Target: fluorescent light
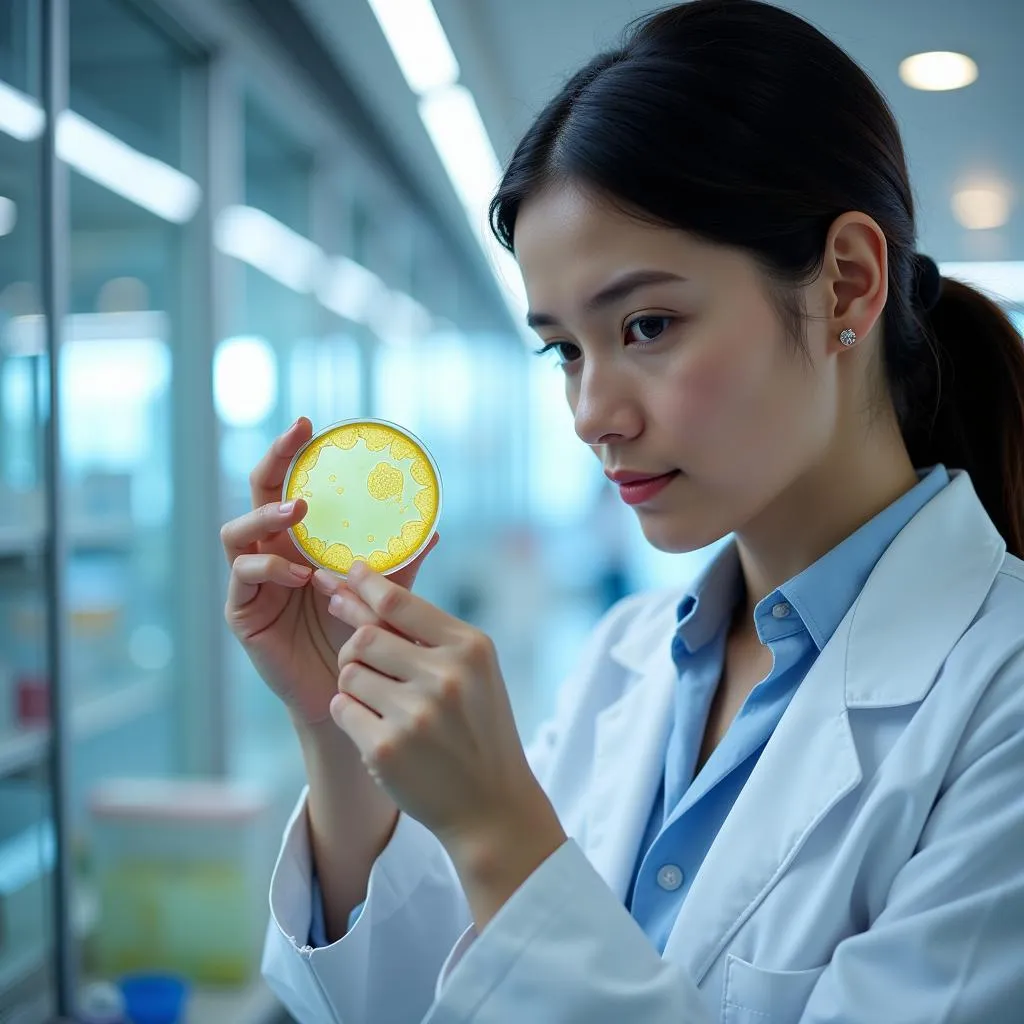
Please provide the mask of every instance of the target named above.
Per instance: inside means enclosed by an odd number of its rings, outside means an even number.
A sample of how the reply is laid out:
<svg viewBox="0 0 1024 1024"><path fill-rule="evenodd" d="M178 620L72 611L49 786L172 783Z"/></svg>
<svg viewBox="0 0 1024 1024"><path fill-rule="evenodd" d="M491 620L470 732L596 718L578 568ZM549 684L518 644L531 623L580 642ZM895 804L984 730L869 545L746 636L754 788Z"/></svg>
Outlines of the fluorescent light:
<svg viewBox="0 0 1024 1024"><path fill-rule="evenodd" d="M0 195L0 238L9 234L13 231L17 221L17 205L10 199Z"/></svg>
<svg viewBox="0 0 1024 1024"><path fill-rule="evenodd" d="M345 257L334 257L328 261L317 288L317 297L325 307L340 316L369 326L379 338L391 343L406 344L429 332L433 323L433 316L427 308L403 292L389 289L377 275L356 262Z"/></svg>
<svg viewBox="0 0 1024 1024"><path fill-rule="evenodd" d="M978 66L971 58L962 53L947 51L933 51L915 54L904 59L899 66L899 74L904 83L913 88L928 91L944 91L962 88L971 84L978 78Z"/></svg>
<svg viewBox="0 0 1024 1024"><path fill-rule="evenodd" d="M419 106L421 117L452 183L478 234L485 228L487 206L500 179L501 168L472 94L464 86L457 85L435 92L421 99Z"/></svg>
<svg viewBox="0 0 1024 1024"><path fill-rule="evenodd" d="M525 319L528 308L528 300L520 267L511 253L500 244L489 230L486 236L488 254L491 258L492 269L503 288L512 313L517 318L517 322L525 331ZM536 338L531 330L527 335L531 348L536 342Z"/></svg>
<svg viewBox="0 0 1024 1024"><path fill-rule="evenodd" d="M214 243L220 251L243 261L297 292L306 294L314 290L321 272L324 253L318 246L260 209L246 206L230 206L221 211L216 220L214 231Z"/></svg>
<svg viewBox="0 0 1024 1024"><path fill-rule="evenodd" d="M459 67L448 40L430 0L368 0L371 7L406 80L413 92L421 95L456 82L459 76Z"/></svg>
<svg viewBox="0 0 1024 1024"><path fill-rule="evenodd" d="M421 117L466 213L471 226L500 286L510 313L522 333L526 329L523 323L527 308L525 289L518 265L512 256L495 239L487 221L489 203L500 181L501 167L472 94L464 86L456 85L422 98L420 102Z"/></svg>
<svg viewBox="0 0 1024 1024"><path fill-rule="evenodd" d="M73 111L66 110L57 118L57 156L80 173L142 207L169 221L183 224L193 216L201 198L201 190L196 182L176 169L136 150ZM38 102L0 80L0 130L20 141L31 141L39 137L45 126L45 114Z"/></svg>
<svg viewBox="0 0 1024 1024"><path fill-rule="evenodd" d="M471 91L458 84L459 66L430 0L368 0L411 90L420 97L419 110L421 118L469 220L472 229L492 269L511 314L521 333L526 330L522 323L527 305L521 274L513 258L494 239L487 222L487 209L501 177L501 167Z"/></svg>
<svg viewBox="0 0 1024 1024"><path fill-rule="evenodd" d="M276 354L266 340L260 337L236 337L224 340L218 345L214 357L214 394L217 413L222 421L232 427L252 427L264 421L278 402L278 370Z"/></svg>
<svg viewBox="0 0 1024 1024"><path fill-rule="evenodd" d="M363 266L345 257L336 257L329 260L317 286L317 297L325 307L340 316L359 323L370 323L376 308L386 304L388 291L382 280Z"/></svg>
<svg viewBox="0 0 1024 1024"><path fill-rule="evenodd" d="M944 277L949 277L963 282L990 294L995 298L1013 304L1024 304L1024 261L1006 261L980 262L948 262L940 264L940 271Z"/></svg>
<svg viewBox="0 0 1024 1024"><path fill-rule="evenodd" d="M38 138L45 126L45 114L41 106L35 100L0 80L0 130L20 141L27 142Z"/></svg>
<svg viewBox="0 0 1024 1024"><path fill-rule="evenodd" d="M70 166L85 176L166 220L176 223L185 223L194 215L201 198L201 189L195 181L169 165L142 153L69 109L60 114L57 122L56 147L58 156Z"/></svg>
<svg viewBox="0 0 1024 1024"><path fill-rule="evenodd" d="M217 218L213 235L218 250L245 262L297 292L314 293L321 304L339 316L371 327L382 339L393 340L393 335L413 336L424 323L428 329L433 320L429 310L402 292L390 290L376 274L346 256L327 257L318 246L260 209L244 206L232 206L224 209Z"/></svg>
<svg viewBox="0 0 1024 1024"><path fill-rule="evenodd" d="M952 196L952 208L957 220L966 228L973 230L981 230L1001 227L1009 220L1011 201L1009 189L1003 186L963 188Z"/></svg>

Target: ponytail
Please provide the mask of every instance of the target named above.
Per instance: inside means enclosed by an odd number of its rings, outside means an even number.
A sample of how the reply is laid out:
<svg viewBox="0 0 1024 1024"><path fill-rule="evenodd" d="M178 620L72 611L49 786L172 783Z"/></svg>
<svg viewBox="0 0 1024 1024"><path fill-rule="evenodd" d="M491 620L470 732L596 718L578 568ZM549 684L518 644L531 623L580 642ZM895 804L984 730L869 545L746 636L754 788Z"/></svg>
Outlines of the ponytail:
<svg viewBox="0 0 1024 1024"><path fill-rule="evenodd" d="M937 303L923 318L936 360L931 401L922 402L901 426L914 466L927 466L939 463L966 470L983 505L1014 555L1024 558L1024 340L1005 313L993 301L959 281L944 278Z"/></svg>

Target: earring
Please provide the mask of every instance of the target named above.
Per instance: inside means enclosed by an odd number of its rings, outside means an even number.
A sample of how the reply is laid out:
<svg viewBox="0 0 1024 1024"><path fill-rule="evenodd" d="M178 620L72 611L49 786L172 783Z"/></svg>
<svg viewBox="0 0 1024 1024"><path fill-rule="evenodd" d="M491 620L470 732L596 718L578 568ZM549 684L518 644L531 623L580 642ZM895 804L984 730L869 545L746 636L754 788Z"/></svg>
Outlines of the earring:
<svg viewBox="0 0 1024 1024"><path fill-rule="evenodd" d="M857 342L857 335L852 329L848 328L842 331L839 336L839 339L842 345L846 347L851 347Z"/></svg>

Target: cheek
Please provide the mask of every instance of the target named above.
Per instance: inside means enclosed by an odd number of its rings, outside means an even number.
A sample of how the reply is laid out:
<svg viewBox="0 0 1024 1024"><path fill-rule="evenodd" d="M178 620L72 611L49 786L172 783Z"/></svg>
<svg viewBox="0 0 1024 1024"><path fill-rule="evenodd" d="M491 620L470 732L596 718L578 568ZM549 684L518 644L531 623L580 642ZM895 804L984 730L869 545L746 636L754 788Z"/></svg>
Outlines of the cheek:
<svg viewBox="0 0 1024 1024"><path fill-rule="evenodd" d="M773 377L772 343L751 344L747 334L719 334L685 353L681 371L676 378L673 399L676 414L672 417L682 435L700 445L736 444L740 438L752 432L763 420L771 396Z"/></svg>
<svg viewBox="0 0 1024 1024"><path fill-rule="evenodd" d="M680 357L679 370L663 393L665 421L682 447L681 464L692 474L731 492L738 484L745 490L760 490L766 481L791 474L794 464L807 457L818 442L808 435L815 376L787 343L780 325L765 326L766 312L756 313L747 320L709 335Z"/></svg>

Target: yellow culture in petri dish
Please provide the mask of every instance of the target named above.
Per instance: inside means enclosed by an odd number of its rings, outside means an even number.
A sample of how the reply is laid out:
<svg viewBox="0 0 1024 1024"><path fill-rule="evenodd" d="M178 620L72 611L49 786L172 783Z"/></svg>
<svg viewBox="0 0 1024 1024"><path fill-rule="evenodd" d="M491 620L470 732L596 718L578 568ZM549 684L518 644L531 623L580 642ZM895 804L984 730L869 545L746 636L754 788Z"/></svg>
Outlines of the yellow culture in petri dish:
<svg viewBox="0 0 1024 1024"><path fill-rule="evenodd" d="M339 422L315 434L294 458L285 478L282 501L305 500L309 509L303 521L288 531L299 550L313 563L344 576L356 560L364 561L374 570L386 574L402 568L418 556L431 537L441 511L441 485L438 470L428 451L415 436L393 423L381 420L364 419Z"/></svg>

